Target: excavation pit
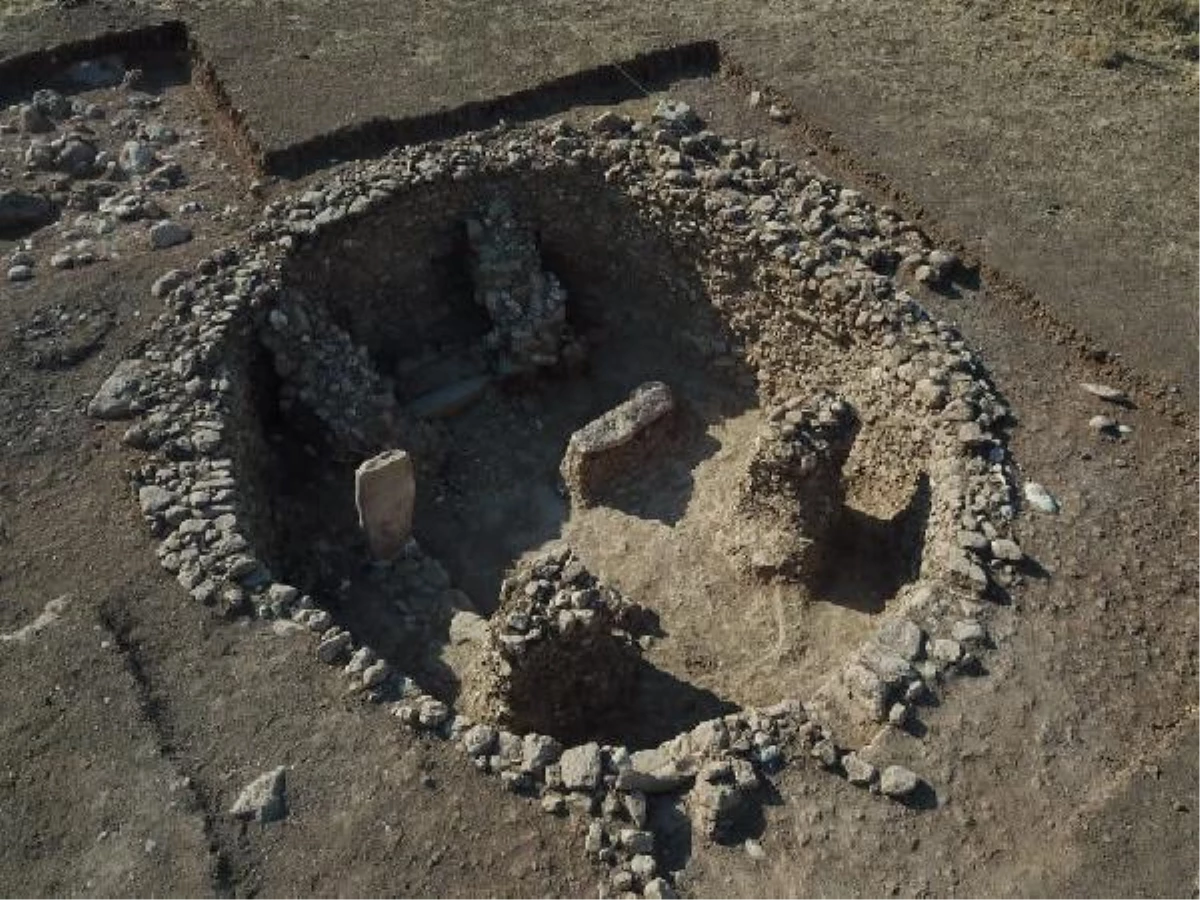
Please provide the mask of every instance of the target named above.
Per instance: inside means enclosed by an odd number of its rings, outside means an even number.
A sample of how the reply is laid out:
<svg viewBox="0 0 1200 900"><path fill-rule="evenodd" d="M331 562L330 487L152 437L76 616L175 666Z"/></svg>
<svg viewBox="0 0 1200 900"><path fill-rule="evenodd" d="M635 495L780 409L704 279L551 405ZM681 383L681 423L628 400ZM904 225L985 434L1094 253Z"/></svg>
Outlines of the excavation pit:
<svg viewBox="0 0 1200 900"><path fill-rule="evenodd" d="M929 319L892 281L887 260L911 255L920 236L897 216L745 143L680 132L668 121L656 132L611 119L595 134L559 126L496 131L355 166L270 209L252 251L225 259L200 283L177 290L164 336L193 342L196 366L157 359L180 383L163 405L190 408L216 439L202 451L151 417L133 437L193 472L146 475L171 490L217 455L237 480L236 519L250 563L217 558L206 599L232 596L271 610L270 583L291 585L421 689L486 721L478 666L506 608L505 578L565 545L595 578L646 610L653 627L637 635L617 627L575 651L582 672L609 669L621 690L572 703L588 683L581 675L537 710L538 678L514 688L515 707L496 724L559 738L647 748L735 709L814 695L848 730L873 728L879 711L836 677L890 615L916 617L932 635L947 608L986 589L989 563L959 532L1003 532L1011 512L1001 425L1007 413L973 356L949 327ZM363 460L391 448L410 452L416 467L415 540L396 560L373 559L354 508L354 470ZM572 435L606 418L648 383L670 392L671 414L654 436L604 469L604 490L584 501L562 479ZM754 475L764 433L813 403L853 418L810 482L807 468L788 489ZM790 562L760 564L768 543Z"/></svg>

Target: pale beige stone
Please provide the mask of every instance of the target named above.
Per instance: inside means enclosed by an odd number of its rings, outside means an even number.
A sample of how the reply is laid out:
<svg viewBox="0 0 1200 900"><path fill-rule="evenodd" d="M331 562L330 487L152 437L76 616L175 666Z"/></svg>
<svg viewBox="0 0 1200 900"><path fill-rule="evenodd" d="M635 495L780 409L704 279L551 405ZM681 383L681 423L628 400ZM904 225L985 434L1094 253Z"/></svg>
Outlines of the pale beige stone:
<svg viewBox="0 0 1200 900"><path fill-rule="evenodd" d="M363 462L355 472L355 498L360 525L366 533L372 555L381 560L392 559L399 555L411 536L415 491L415 475L411 457L404 450L389 450Z"/></svg>

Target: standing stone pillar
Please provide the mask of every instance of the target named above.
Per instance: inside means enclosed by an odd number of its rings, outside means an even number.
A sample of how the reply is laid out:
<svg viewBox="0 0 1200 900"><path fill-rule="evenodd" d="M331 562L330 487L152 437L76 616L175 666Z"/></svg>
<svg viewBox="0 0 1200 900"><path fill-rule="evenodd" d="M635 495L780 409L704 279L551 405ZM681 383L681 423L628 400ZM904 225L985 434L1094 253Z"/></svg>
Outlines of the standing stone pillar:
<svg viewBox="0 0 1200 900"><path fill-rule="evenodd" d="M412 460L409 454L402 450L389 450L363 462L355 472L355 498L360 526L365 531L372 555L379 560L392 560L400 554L411 536L413 511L415 498L415 478Z"/></svg>

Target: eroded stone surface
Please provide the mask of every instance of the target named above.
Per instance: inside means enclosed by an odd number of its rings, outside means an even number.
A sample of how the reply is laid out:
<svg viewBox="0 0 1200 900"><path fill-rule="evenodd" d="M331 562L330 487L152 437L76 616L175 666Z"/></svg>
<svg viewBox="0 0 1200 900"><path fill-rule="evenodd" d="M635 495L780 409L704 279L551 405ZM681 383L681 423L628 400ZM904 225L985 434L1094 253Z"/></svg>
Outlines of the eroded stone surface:
<svg viewBox="0 0 1200 900"><path fill-rule="evenodd" d="M361 464L355 472L355 499L360 525L366 534L372 553L377 559L386 560L393 559L403 551L411 536L416 487L413 463L408 453L402 450L390 450L375 456Z"/></svg>
<svg viewBox="0 0 1200 900"><path fill-rule="evenodd" d="M613 479L634 470L668 438L672 417L675 411L675 399L670 389L662 382L649 382L636 388L627 400L571 435L560 470L575 505L584 507L596 504Z"/></svg>

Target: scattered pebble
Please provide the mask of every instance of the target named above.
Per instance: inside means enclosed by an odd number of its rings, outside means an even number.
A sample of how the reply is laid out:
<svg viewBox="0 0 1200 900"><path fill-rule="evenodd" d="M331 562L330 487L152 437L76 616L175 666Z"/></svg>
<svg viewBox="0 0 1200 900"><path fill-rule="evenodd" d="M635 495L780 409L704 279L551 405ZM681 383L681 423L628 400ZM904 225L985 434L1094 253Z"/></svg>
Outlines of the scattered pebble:
<svg viewBox="0 0 1200 900"><path fill-rule="evenodd" d="M1047 489L1037 482L1026 482L1024 488L1024 495L1029 504L1038 511L1049 514L1055 514L1059 512L1060 506L1057 500Z"/></svg>
<svg viewBox="0 0 1200 900"><path fill-rule="evenodd" d="M1104 384L1083 382L1079 385L1083 390L1103 400L1119 404L1128 402L1128 398L1127 394L1119 389Z"/></svg>

